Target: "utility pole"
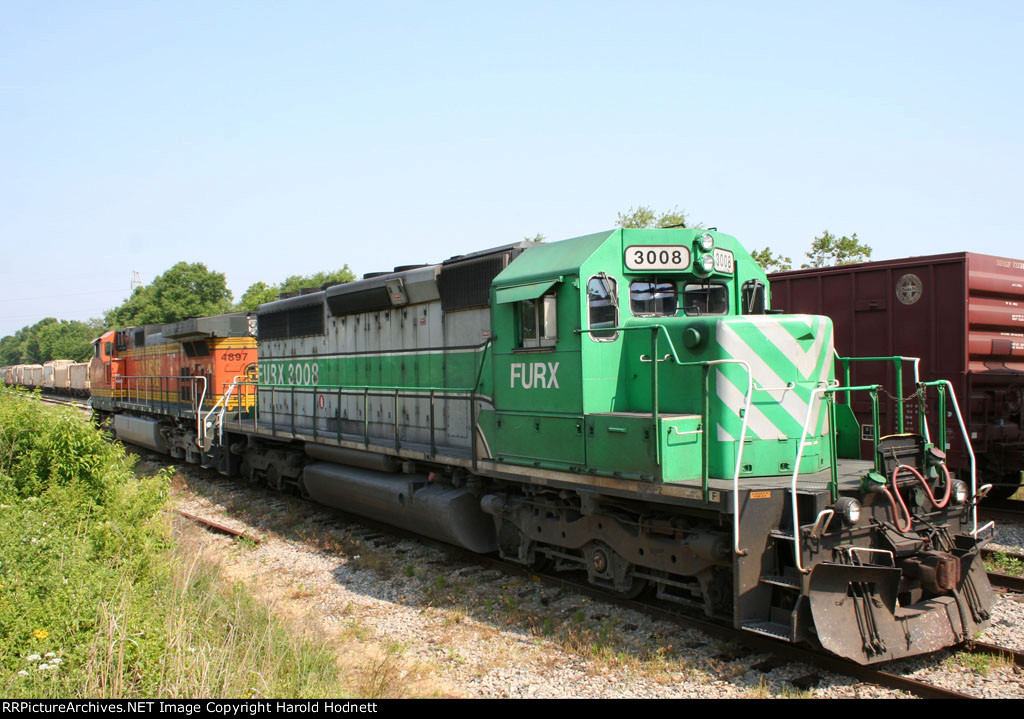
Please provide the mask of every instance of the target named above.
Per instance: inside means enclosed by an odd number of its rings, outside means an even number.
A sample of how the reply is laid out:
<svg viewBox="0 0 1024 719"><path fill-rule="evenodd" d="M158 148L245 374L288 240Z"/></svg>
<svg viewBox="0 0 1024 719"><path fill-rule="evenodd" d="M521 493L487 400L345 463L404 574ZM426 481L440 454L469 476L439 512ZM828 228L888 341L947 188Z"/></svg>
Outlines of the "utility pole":
<svg viewBox="0 0 1024 719"><path fill-rule="evenodd" d="M133 292L135 288L142 285L141 276L138 271L133 270L131 274L130 289Z"/></svg>

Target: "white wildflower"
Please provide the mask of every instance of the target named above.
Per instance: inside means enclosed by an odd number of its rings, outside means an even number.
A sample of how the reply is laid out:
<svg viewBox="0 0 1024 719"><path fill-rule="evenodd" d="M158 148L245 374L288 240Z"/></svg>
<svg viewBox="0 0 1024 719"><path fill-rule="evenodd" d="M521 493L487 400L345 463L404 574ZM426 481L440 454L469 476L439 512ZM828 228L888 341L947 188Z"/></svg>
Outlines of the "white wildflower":
<svg viewBox="0 0 1024 719"><path fill-rule="evenodd" d="M29 676L28 672L24 670L22 670L18 672L19 677L20 676Z"/></svg>
<svg viewBox="0 0 1024 719"><path fill-rule="evenodd" d="M42 658L40 655L36 654L32 654L27 657L27 661L34 662L34 661L38 661Z"/></svg>
<svg viewBox="0 0 1024 719"><path fill-rule="evenodd" d="M51 660L51 664L58 665L62 663L62 659L58 657Z"/></svg>
<svg viewBox="0 0 1024 719"><path fill-rule="evenodd" d="M53 652L48 652L43 656L46 658L52 658L56 657L56 654Z"/></svg>

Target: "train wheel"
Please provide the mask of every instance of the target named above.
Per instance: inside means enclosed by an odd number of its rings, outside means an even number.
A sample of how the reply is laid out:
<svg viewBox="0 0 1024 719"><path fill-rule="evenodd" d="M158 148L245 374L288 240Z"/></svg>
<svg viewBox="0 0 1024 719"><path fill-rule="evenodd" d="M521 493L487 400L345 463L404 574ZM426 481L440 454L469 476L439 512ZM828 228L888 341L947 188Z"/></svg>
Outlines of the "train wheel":
<svg viewBox="0 0 1024 719"><path fill-rule="evenodd" d="M535 551L535 558L531 566L533 570L539 573L544 573L553 569L555 563L553 558L539 551Z"/></svg>
<svg viewBox="0 0 1024 719"><path fill-rule="evenodd" d="M624 599L634 599L645 593L651 586L646 579L633 578L630 588L624 591L620 590L614 590L608 589L607 591L617 597Z"/></svg>

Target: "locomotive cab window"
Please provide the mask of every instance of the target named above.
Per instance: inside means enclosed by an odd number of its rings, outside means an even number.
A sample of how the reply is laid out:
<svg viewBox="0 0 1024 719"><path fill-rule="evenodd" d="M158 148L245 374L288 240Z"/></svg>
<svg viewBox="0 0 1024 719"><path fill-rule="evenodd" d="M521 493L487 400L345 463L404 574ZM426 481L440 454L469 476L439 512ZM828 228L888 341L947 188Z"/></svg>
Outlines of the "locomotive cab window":
<svg viewBox="0 0 1024 719"><path fill-rule="evenodd" d="M683 293L683 307L686 314L690 316L711 315L725 315L729 312L728 289L725 284L704 282L706 283L691 283L684 286Z"/></svg>
<svg viewBox="0 0 1024 719"><path fill-rule="evenodd" d="M758 314L765 314L765 287L764 283L757 280L749 280L742 285L741 292L741 297L742 313L747 315Z"/></svg>
<svg viewBox="0 0 1024 719"><path fill-rule="evenodd" d="M613 328L618 326L618 311L617 284L615 279L602 272L590 278L587 285L589 328L593 330L605 328ZM589 333L592 339L604 341L617 339L618 334L616 330L596 331Z"/></svg>
<svg viewBox="0 0 1024 719"><path fill-rule="evenodd" d="M678 300L676 287L674 283L666 281L662 281L655 278L635 280L630 283L630 308L633 315L650 317L659 316L675 316L678 309Z"/></svg>
<svg viewBox="0 0 1024 719"><path fill-rule="evenodd" d="M549 294L535 299L530 299L517 303L518 322L520 331L520 348L554 347L557 341L557 304L555 294Z"/></svg>

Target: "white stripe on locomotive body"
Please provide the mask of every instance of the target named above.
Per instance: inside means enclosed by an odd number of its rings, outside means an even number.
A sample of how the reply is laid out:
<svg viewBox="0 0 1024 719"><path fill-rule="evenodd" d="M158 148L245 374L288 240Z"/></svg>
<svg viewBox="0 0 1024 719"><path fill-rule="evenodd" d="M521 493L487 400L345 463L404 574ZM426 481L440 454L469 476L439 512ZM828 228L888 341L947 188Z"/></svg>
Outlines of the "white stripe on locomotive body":
<svg viewBox="0 0 1024 719"><path fill-rule="evenodd" d="M755 388L755 403L759 393L766 392L788 417L789 428L781 427L752 404L748 430L761 439L798 437L808 411L808 401L814 388L826 385L832 379L833 361L832 325L827 318L805 315L780 316L756 316L718 320L715 337L726 357L745 361L750 366ZM745 378L734 368L718 367L716 393L726 409L739 421L745 390ZM827 413L822 412L822 402L816 399L811 434L816 437L827 431ZM788 367L777 356L768 361L756 345L763 343L790 361ZM805 350L794 331L812 341ZM730 436L729 432L720 426L720 435ZM790 381L796 384L792 389L785 389Z"/></svg>
<svg viewBox="0 0 1024 719"><path fill-rule="evenodd" d="M748 414L747 435L754 439L785 439L786 435L752 402ZM741 391L720 370L717 374L716 389L716 394L725 406L735 414L736 419L740 420L740 411L744 407L745 395L745 389ZM719 424L721 432L728 434ZM735 437L729 439L735 442Z"/></svg>

